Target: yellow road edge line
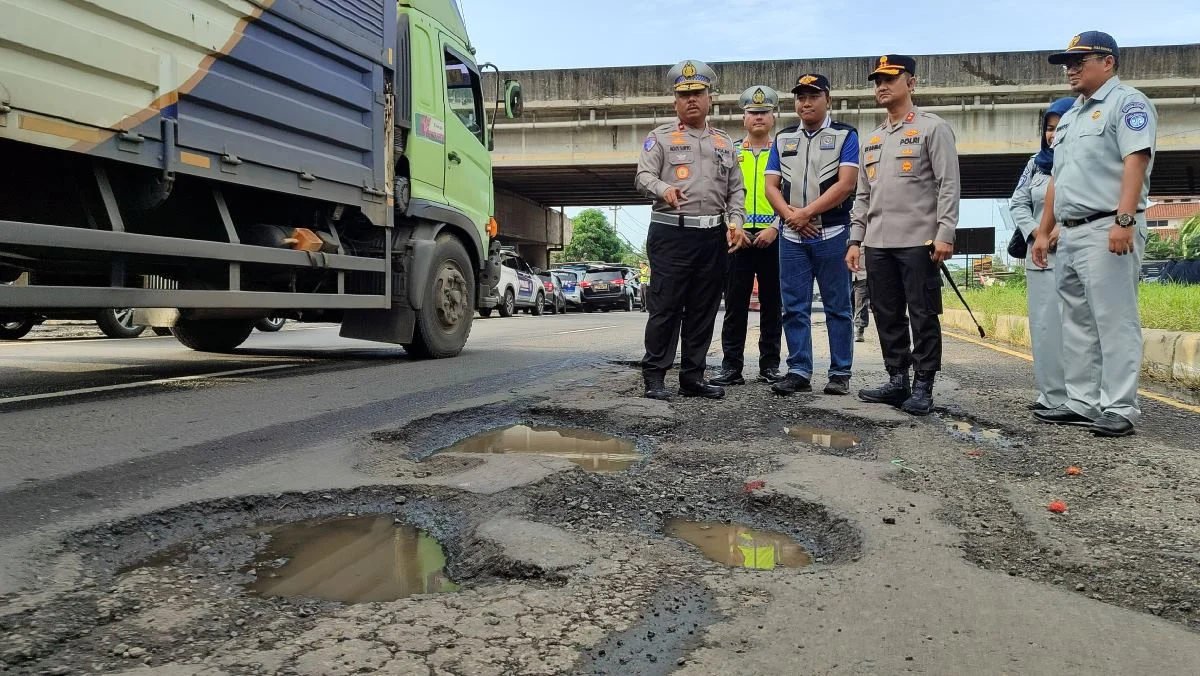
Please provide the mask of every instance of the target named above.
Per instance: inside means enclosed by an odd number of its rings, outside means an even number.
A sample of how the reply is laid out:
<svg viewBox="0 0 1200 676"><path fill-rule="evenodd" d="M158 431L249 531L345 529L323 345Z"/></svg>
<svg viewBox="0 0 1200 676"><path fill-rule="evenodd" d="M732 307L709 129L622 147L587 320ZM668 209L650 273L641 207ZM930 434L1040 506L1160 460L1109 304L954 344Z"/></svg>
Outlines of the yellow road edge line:
<svg viewBox="0 0 1200 676"><path fill-rule="evenodd" d="M1030 355L985 342L963 334L943 330L943 335L948 336L969 343L977 345L1005 354L1017 357L1032 362L1034 358ZM1140 395L1178 409L1200 414L1200 406L1195 406L1161 394L1143 389L1138 389Z"/></svg>

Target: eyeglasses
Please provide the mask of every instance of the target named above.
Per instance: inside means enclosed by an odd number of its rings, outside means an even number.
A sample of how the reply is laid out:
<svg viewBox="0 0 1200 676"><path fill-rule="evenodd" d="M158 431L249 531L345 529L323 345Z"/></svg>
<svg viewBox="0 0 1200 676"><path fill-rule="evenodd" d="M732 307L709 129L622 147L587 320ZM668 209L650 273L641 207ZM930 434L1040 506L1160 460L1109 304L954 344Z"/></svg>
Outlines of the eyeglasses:
<svg viewBox="0 0 1200 676"><path fill-rule="evenodd" d="M1065 72L1079 71L1083 68L1084 64L1090 61L1099 61L1104 59L1106 57L1100 56L1090 55L1068 61L1062 67Z"/></svg>

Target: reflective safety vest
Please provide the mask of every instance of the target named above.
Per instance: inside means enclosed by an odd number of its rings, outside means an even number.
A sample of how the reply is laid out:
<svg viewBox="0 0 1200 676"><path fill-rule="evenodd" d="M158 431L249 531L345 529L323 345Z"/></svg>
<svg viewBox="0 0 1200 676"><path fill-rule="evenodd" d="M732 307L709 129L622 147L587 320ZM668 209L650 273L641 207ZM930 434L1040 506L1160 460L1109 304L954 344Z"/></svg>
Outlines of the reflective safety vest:
<svg viewBox="0 0 1200 676"><path fill-rule="evenodd" d="M744 139L736 143L739 152L738 159L745 183L745 200L746 218L745 229L750 230L759 230L771 226L775 219L775 212L766 198L765 185L765 170L770 152L770 145L758 150L757 157L752 149L741 147Z"/></svg>
<svg viewBox="0 0 1200 676"><path fill-rule="evenodd" d="M639 273L639 281L643 284L649 284L651 272L649 267L642 267Z"/></svg>

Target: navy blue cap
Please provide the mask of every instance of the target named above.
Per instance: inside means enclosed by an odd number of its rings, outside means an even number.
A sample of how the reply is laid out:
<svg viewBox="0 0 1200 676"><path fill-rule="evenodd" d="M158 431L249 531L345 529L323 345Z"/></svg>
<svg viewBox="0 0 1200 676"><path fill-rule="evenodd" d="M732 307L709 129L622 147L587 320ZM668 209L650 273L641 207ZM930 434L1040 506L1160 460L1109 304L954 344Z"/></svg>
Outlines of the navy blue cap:
<svg viewBox="0 0 1200 676"><path fill-rule="evenodd" d="M1073 37L1065 51L1052 54L1048 57L1050 63L1060 65L1064 64L1073 57L1081 55L1098 54L1105 56L1112 55L1114 59L1118 58L1118 47L1114 38L1109 34L1099 31L1086 31Z"/></svg>
<svg viewBox="0 0 1200 676"><path fill-rule="evenodd" d="M803 89L811 89L827 93L830 93L830 85L828 80L824 75L812 73L800 75L797 79L795 85L791 90L794 95Z"/></svg>

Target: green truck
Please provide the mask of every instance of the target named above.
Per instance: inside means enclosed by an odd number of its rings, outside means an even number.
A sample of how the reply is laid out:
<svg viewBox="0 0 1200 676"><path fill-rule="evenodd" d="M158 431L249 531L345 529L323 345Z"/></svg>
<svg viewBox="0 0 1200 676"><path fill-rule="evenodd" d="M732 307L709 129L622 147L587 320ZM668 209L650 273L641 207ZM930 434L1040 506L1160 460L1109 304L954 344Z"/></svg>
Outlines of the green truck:
<svg viewBox="0 0 1200 676"><path fill-rule="evenodd" d="M184 345L202 351L231 351L246 339L256 321L269 316L338 323L346 337L402 344L416 357L446 357L458 354L468 338L475 310L495 307L499 262L491 169L489 117L521 114L520 85L497 76L497 111L486 110L482 74L456 0L181 0L131 3L64 0L0 0L0 152L8 169L0 193L0 325L40 312L131 306L137 323L169 328Z"/></svg>

